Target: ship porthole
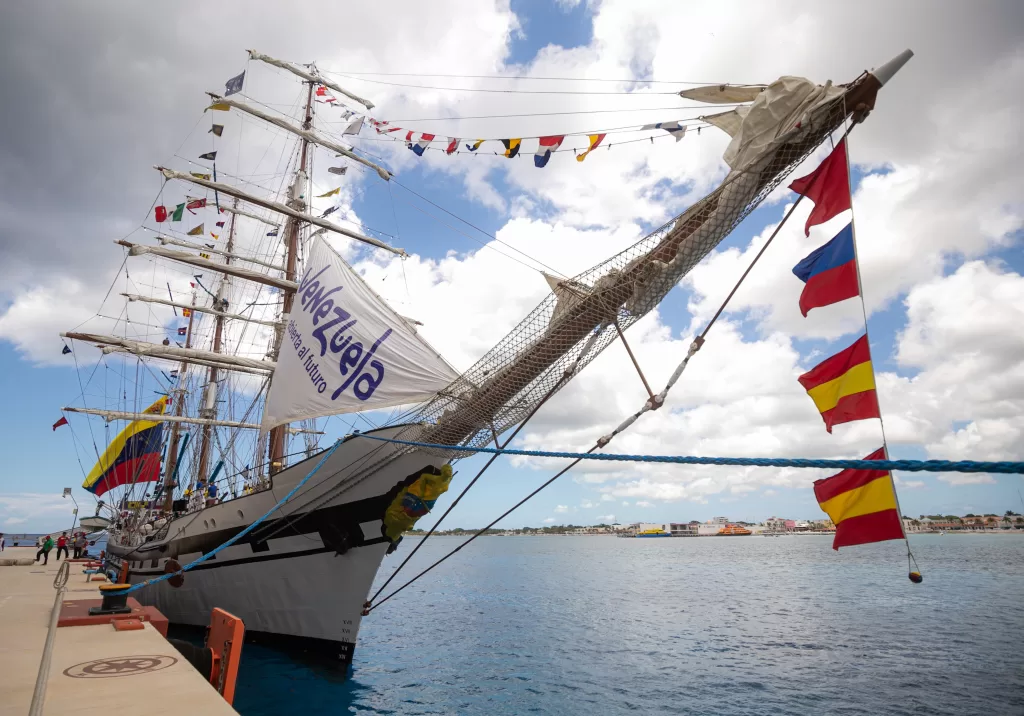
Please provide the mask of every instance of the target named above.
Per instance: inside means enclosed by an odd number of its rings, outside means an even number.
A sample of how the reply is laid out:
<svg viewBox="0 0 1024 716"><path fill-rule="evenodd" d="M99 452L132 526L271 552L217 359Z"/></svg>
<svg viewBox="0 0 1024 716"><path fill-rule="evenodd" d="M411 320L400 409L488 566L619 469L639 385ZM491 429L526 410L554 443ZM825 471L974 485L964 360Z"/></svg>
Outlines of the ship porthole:
<svg viewBox="0 0 1024 716"><path fill-rule="evenodd" d="M240 519L244 520L244 515L242 511L241 510L237 510L237 514L239 518Z"/></svg>
<svg viewBox="0 0 1024 716"><path fill-rule="evenodd" d="M209 529L209 522L208 520L204 520L204 528Z"/></svg>
<svg viewBox="0 0 1024 716"><path fill-rule="evenodd" d="M216 528L216 520L211 518L210 523L213 528Z"/></svg>

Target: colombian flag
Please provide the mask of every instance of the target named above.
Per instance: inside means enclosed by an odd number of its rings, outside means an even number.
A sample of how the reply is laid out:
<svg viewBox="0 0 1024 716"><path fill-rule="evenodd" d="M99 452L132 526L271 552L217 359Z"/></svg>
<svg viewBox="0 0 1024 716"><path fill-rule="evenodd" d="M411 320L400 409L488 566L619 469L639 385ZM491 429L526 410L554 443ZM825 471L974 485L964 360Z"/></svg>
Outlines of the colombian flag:
<svg viewBox="0 0 1024 716"><path fill-rule="evenodd" d="M98 497L116 486L138 482L155 481L159 479L163 422L137 420L130 423L110 444L81 486ZM163 414L171 400L165 395L143 411L148 414Z"/></svg>
<svg viewBox="0 0 1024 716"><path fill-rule="evenodd" d="M800 312L806 317L811 308L827 306L859 295L859 290L852 229L852 224L849 224L830 241L809 254L793 268L793 273L806 284L799 299Z"/></svg>
<svg viewBox="0 0 1024 716"><path fill-rule="evenodd" d="M898 512L894 488L889 472L882 470L857 470L849 469L829 478L815 481L814 488L815 496L821 508L837 526L833 547L836 551L841 547L905 538L902 523ZM885 448L881 448L863 459L868 460L886 460Z"/></svg>
<svg viewBox="0 0 1024 716"><path fill-rule="evenodd" d="M819 364L810 371L800 376L798 380L810 396L821 414L827 429L831 434L833 425L864 419L880 417L873 371L866 333L849 347Z"/></svg>

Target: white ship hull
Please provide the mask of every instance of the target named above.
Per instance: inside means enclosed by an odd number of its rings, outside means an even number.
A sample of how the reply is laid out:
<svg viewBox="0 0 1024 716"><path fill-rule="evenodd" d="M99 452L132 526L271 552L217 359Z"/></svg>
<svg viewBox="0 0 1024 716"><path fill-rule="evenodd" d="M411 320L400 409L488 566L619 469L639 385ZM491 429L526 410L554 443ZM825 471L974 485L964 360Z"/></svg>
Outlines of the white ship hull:
<svg viewBox="0 0 1024 716"><path fill-rule="evenodd" d="M400 455L393 444L353 437L344 442L295 496L248 535L186 573L180 588L166 580L133 593L140 603L157 607L173 624L207 626L213 607L221 608L243 619L248 634L258 641L292 645L347 663L351 661L363 609L379 565L392 544L382 531L384 512L402 488L428 467L440 468L445 460L418 451ZM272 489L224 502L173 520L165 533L141 544L127 545L120 534L112 533L107 547L111 567L118 570L128 562L128 581L134 584L164 573L168 559L185 565L223 544L269 510L317 465L323 455L317 455L274 475ZM389 438L403 430L400 426L373 432Z"/></svg>

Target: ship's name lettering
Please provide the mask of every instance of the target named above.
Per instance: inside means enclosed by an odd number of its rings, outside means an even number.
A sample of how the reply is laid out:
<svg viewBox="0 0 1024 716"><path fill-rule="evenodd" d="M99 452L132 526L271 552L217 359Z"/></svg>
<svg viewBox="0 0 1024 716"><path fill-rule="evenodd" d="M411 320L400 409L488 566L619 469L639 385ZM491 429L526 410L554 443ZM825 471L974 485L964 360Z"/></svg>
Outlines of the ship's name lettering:
<svg viewBox="0 0 1024 716"><path fill-rule="evenodd" d="M388 327L367 350L352 331L358 324L358 319L336 304L333 295L343 290L343 286L327 287L319 279L330 266L326 266L315 273L312 267L304 275L297 292L302 311L310 315L314 328L311 334L319 344L319 356L323 359L330 351L330 358L338 361L338 368L344 380L332 393L332 400L337 400L339 396L351 386L353 395L362 401L368 400L385 378L386 366L374 356L393 331ZM300 351L302 336L296 327L293 341L300 352L300 358L305 358L304 367L320 393L329 389L313 356Z"/></svg>

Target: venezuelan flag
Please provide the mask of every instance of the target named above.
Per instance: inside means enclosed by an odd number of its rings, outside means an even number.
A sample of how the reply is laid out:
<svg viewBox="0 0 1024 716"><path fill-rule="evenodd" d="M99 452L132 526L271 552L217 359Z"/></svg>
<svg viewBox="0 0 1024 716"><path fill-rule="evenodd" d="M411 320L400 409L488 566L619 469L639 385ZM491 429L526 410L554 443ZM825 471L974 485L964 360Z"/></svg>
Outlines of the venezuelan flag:
<svg viewBox="0 0 1024 716"><path fill-rule="evenodd" d="M898 512L894 487L889 473L884 470L858 470L848 469L828 478L816 481L814 485L815 496L821 508L837 526L833 546L837 550L841 547L905 538L902 521ZM863 459L868 460L882 460L887 458L883 447Z"/></svg>
<svg viewBox="0 0 1024 716"><path fill-rule="evenodd" d="M82 487L98 496L117 486L139 482L155 481L159 479L163 422L137 420L130 423L109 445L83 483ZM170 401L165 395L143 411L148 414L163 414Z"/></svg>
<svg viewBox="0 0 1024 716"><path fill-rule="evenodd" d="M806 317L811 308L827 306L859 295L859 290L852 229L852 224L849 224L830 241L809 254L793 268L793 273L806 284L798 301L802 315Z"/></svg>
<svg viewBox="0 0 1024 716"><path fill-rule="evenodd" d="M873 371L866 333L848 348L822 362L797 379L810 396L821 414L827 429L831 434L833 425L864 419L880 417Z"/></svg>

